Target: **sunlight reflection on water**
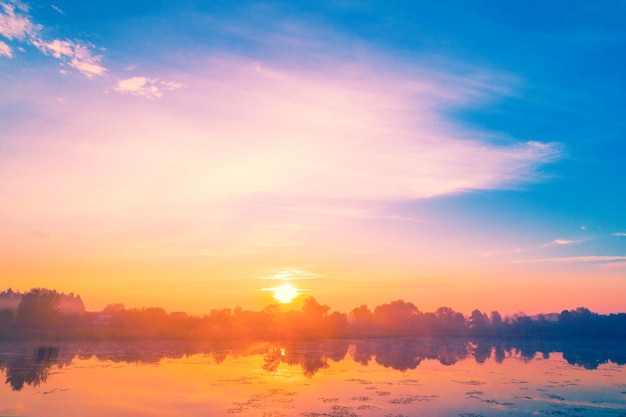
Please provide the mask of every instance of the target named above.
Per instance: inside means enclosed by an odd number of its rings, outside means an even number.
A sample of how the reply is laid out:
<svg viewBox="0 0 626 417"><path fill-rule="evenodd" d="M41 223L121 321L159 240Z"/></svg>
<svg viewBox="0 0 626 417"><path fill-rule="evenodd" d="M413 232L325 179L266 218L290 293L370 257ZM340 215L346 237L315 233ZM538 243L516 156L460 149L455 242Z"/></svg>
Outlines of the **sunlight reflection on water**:
<svg viewBox="0 0 626 417"><path fill-rule="evenodd" d="M159 416L182 415L190 416L339 417L371 416L400 417L438 415L467 417L505 415L626 416L626 375L624 371L624 347L619 345L516 341L477 341L470 343L463 340L390 339L386 340L342 340L276 343L218 344L166 341L67 343L56 346L36 346L26 343L0 343L0 367L7 382L0 389L0 415L64 416L74 414L98 416Z"/></svg>

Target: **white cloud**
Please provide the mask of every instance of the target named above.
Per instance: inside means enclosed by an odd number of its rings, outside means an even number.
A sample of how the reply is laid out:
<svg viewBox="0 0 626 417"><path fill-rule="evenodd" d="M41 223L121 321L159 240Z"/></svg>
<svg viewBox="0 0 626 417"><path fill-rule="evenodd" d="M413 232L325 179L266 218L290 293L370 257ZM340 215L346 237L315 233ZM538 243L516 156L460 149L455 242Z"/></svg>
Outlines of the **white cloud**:
<svg viewBox="0 0 626 417"><path fill-rule="evenodd" d="M182 83L172 82L168 82L157 79L142 77L133 77L118 81L115 91L129 94L142 96L148 98L161 98L164 90L174 90L182 87Z"/></svg>
<svg viewBox="0 0 626 417"><path fill-rule="evenodd" d="M626 232L617 232L612 234L613 236L622 237L626 237Z"/></svg>
<svg viewBox="0 0 626 417"><path fill-rule="evenodd" d="M586 241L583 239L576 240L564 239L556 239L551 242L543 245L543 247L556 246L561 246L575 244L580 243Z"/></svg>
<svg viewBox="0 0 626 417"><path fill-rule="evenodd" d="M287 269L282 269L275 271L271 272L270 274L259 277L259 279L266 280L304 280L308 279L321 278L322 276L316 273L306 270L291 268Z"/></svg>
<svg viewBox="0 0 626 417"><path fill-rule="evenodd" d="M27 15L20 13L25 11L25 7L15 4L0 2L0 35L10 40L22 40L34 36L39 31L40 26L33 23Z"/></svg>
<svg viewBox="0 0 626 417"><path fill-rule="evenodd" d="M65 56L69 56L73 55L73 44L68 41L55 40L48 43L41 42L40 44L39 41L36 45L39 49L46 53L48 53L55 57L59 59Z"/></svg>
<svg viewBox="0 0 626 417"><path fill-rule="evenodd" d="M7 44L2 41L0 41L0 56L5 56L11 58L12 56L12 52L11 48Z"/></svg>
<svg viewBox="0 0 626 417"><path fill-rule="evenodd" d="M608 262L622 261L626 261L626 256L579 256L575 257L546 258L535 259L525 260L515 260L511 263L591 263L595 262L599 263Z"/></svg>
<svg viewBox="0 0 626 417"><path fill-rule="evenodd" d="M67 62L69 66L77 70L89 78L96 76L101 76L106 73L106 69L100 63L102 59L102 55L94 55L91 51L89 46L76 41L62 40L56 39L50 42L46 42L42 40L36 40L32 42L39 50L56 58Z"/></svg>
<svg viewBox="0 0 626 417"><path fill-rule="evenodd" d="M62 9L61 9L57 6L53 4L51 4L50 7L54 10L58 12L60 14L65 15L65 14Z"/></svg>
<svg viewBox="0 0 626 417"><path fill-rule="evenodd" d="M42 36L41 25L34 24L26 13L27 8L19 3L14 4L0 3L0 35L10 40L16 40L29 43L44 53L62 61L89 78L105 75L106 69L101 64L102 56L94 54L91 46L80 41L62 40L56 39L49 41ZM0 55L11 56L11 50L3 41L0 47Z"/></svg>

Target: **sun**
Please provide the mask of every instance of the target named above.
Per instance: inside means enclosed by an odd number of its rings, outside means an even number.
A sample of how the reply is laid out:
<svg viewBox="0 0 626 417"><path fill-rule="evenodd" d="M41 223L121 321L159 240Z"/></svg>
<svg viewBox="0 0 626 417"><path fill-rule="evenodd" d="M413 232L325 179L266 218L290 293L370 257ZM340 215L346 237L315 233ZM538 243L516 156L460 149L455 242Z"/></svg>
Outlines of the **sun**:
<svg viewBox="0 0 626 417"><path fill-rule="evenodd" d="M273 292L273 298L281 303L286 304L292 302L299 294L299 290L288 282L285 282L279 286L272 288Z"/></svg>

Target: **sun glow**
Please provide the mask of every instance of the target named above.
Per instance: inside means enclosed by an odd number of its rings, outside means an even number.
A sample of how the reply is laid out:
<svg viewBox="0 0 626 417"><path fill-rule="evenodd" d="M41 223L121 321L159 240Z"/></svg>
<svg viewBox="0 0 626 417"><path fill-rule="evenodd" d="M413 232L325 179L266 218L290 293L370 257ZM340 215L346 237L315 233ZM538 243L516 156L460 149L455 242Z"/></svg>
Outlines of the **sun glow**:
<svg viewBox="0 0 626 417"><path fill-rule="evenodd" d="M286 282L272 289L273 291L273 298L281 303L286 304L292 302L299 294L299 290L288 282Z"/></svg>

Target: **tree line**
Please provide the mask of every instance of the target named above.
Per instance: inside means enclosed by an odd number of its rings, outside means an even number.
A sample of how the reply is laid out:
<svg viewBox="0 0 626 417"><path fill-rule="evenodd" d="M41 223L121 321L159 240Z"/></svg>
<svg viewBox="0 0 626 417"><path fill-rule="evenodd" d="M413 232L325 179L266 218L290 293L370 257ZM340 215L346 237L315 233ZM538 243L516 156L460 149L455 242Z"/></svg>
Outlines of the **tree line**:
<svg viewBox="0 0 626 417"><path fill-rule="evenodd" d="M194 316L181 312L167 312L161 307L140 308L127 308L121 304L109 304L100 312L87 312L79 295L65 294L47 288L35 288L22 294L9 289L0 293L0 338L50 337L55 338L158 338L224 340L265 340L355 338L426 337L462 336L467 337L515 337L545 339L560 338L585 338L626 339L626 313L602 315L583 308L563 311L554 318L542 314L532 317L520 314L505 318L496 311L486 314L477 309L467 316L448 307L442 307L433 312L422 312L413 303L399 300L377 306L372 311L366 304L355 308L348 313L331 312L329 306L323 305L312 297L306 298L301 309L282 311L277 303L258 311L245 310L239 307L232 309L215 309L202 316Z"/></svg>

